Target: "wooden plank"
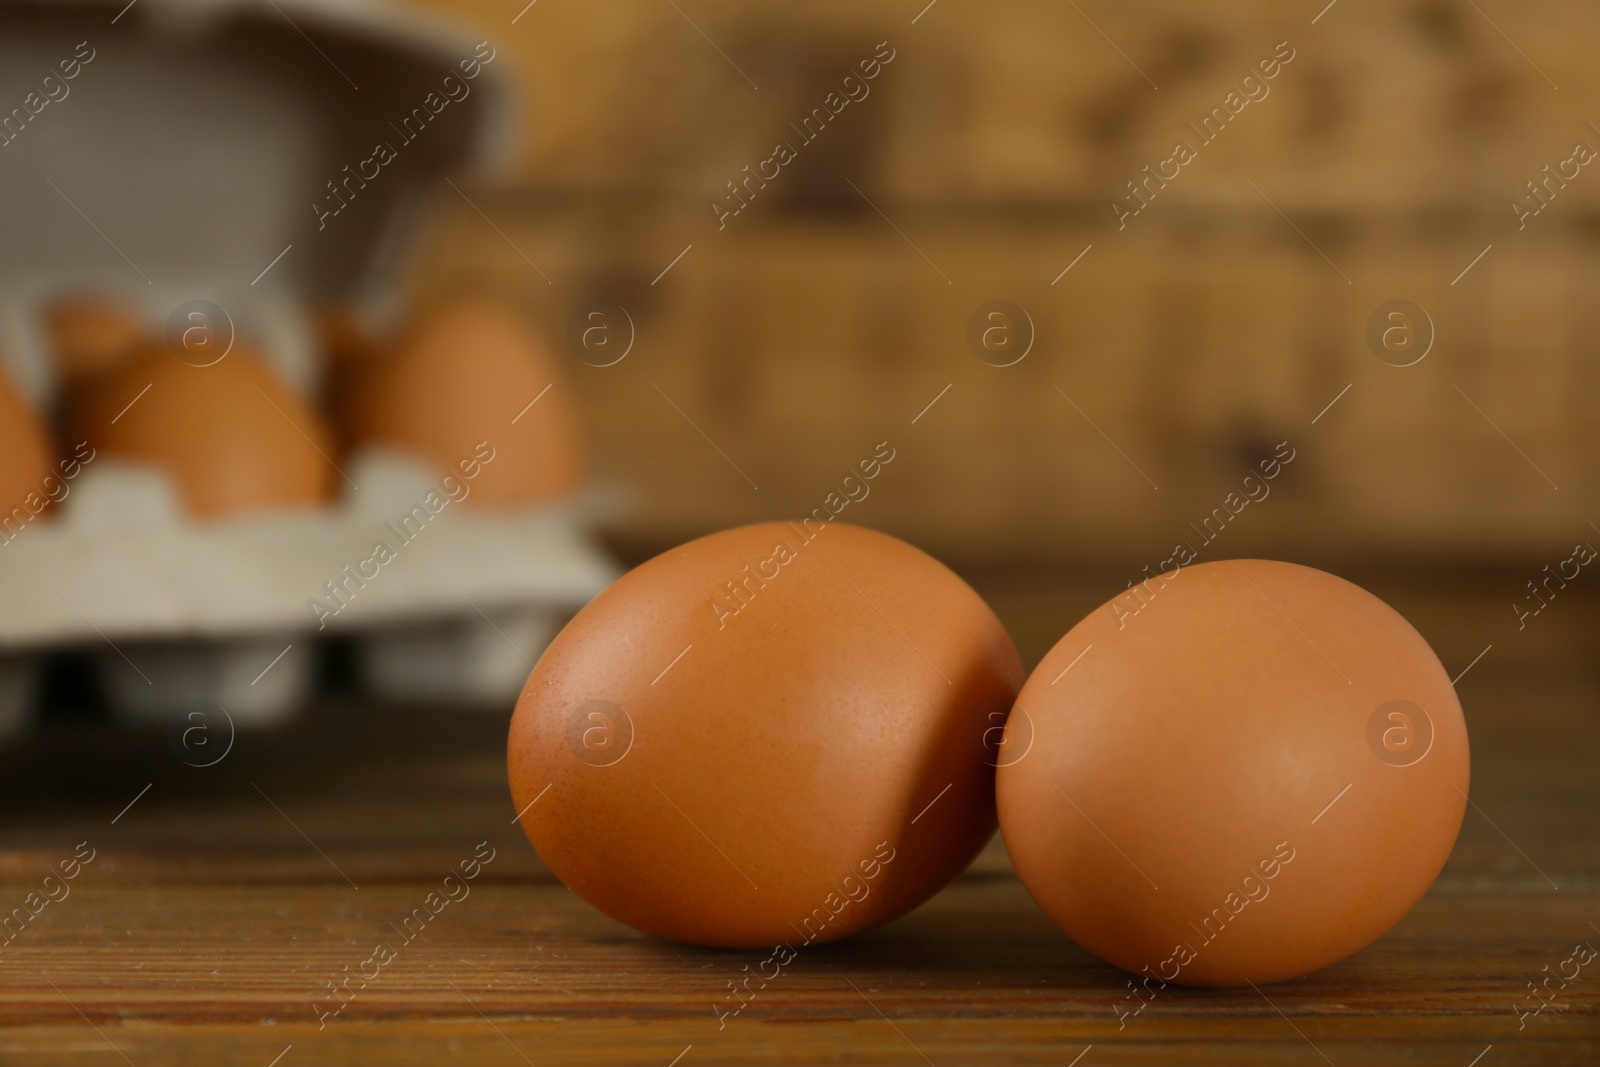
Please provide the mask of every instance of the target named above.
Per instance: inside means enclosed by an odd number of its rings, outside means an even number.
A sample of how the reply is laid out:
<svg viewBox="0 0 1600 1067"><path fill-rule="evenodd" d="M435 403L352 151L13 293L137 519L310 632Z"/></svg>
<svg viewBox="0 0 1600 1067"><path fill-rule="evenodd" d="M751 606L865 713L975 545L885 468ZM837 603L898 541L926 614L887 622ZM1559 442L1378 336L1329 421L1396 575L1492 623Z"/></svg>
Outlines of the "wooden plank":
<svg viewBox="0 0 1600 1067"><path fill-rule="evenodd" d="M1514 1010L1535 978L1599 932L1600 721L1593 714L1600 687L1568 645L1592 617L1593 601L1576 599L1495 646L1460 683L1476 752L1472 809L1446 872L1417 909L1376 945L1315 975L1255 992L1169 990L1121 1027L1116 1010L1126 977L1073 945L1032 905L996 841L965 874L921 909L865 937L803 951L782 976L731 1018L728 986L763 954L705 950L649 939L599 915L553 879L512 825L502 759L505 712L321 706L286 732L241 735L228 759L204 771L180 764L161 737L64 724L0 755L0 901L19 901L81 840L97 850L62 898L0 949L0 1062L117 1062L115 1049L140 1066L195 1062L264 1065L292 1044L281 1063L433 1063L452 1056L487 1062L670 1064L773 1062L1067 1063L1092 1044L1081 1064L1162 1062L1208 1064L1467 1064L1492 1043L1483 1063L1591 1063L1600 1052L1600 982L1577 980L1521 1030ZM973 572L1032 660L1113 582L1107 575ZM1486 576L1467 594L1455 583L1373 574L1364 580L1414 619L1456 672L1479 650L1498 577ZM396 926L482 841L496 851L464 898L448 905L407 942ZM333 1017L327 985L362 965L380 940L396 945L395 958Z"/></svg>

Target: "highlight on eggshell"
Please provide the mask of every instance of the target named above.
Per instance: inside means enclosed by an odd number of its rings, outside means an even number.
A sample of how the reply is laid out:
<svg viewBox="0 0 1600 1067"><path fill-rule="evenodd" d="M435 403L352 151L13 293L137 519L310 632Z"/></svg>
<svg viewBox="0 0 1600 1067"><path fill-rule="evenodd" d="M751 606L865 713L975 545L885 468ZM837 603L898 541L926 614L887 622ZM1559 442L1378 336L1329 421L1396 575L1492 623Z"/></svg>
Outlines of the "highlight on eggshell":
<svg viewBox="0 0 1600 1067"><path fill-rule="evenodd" d="M555 875L600 911L643 932L706 946L797 949L869 930L919 905L967 867L995 830L993 753L983 740L1011 705L1023 676L1017 653L999 621L977 593L936 559L886 534L809 517L802 521L765 523L712 534L657 556L624 575L577 614L540 658L516 705L509 732L508 772L521 827Z"/></svg>
<svg viewBox="0 0 1600 1067"><path fill-rule="evenodd" d="M354 360L340 388L343 415L351 445L379 444L406 450L446 472L485 442L496 452L493 467L486 467L463 506L475 509L511 509L571 498L582 483L584 463L571 392L548 348L519 313L492 300L457 297L425 309L401 329L386 349L369 358Z"/></svg>
<svg viewBox="0 0 1600 1067"><path fill-rule="evenodd" d="M1000 761L996 798L1003 838L1019 877L1038 905L1073 941L1149 985L1240 986L1290 979L1342 960L1393 928L1422 897L1446 863L1461 825L1470 776L1467 730L1450 678L1427 643L1405 619L1375 596L1338 577L1302 566L1259 559L1188 565L1149 580L1105 604L1071 629L1044 658L1021 689L1002 747L1020 755Z"/></svg>
<svg viewBox="0 0 1600 1067"><path fill-rule="evenodd" d="M153 345L88 392L72 414L76 431L107 456L152 465L168 473L186 511L197 518L218 518L240 514L321 506L333 498L341 479L330 457L335 453L332 435L319 412L288 384L242 340L235 340L225 357L199 367L179 358L164 344Z"/></svg>

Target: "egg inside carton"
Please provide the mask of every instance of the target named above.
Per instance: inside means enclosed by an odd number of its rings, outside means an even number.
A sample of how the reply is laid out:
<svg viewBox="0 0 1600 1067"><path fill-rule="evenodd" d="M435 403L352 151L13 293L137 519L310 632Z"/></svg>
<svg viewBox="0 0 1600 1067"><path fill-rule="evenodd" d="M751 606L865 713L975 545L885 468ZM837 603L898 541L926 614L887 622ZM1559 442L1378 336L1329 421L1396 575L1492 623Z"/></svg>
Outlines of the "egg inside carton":
<svg viewBox="0 0 1600 1067"><path fill-rule="evenodd" d="M1 216L0 303L0 365L43 414L58 407L61 387L45 332L45 308L61 297L103 297L126 304L186 363L182 331L202 324L211 340L245 339L294 390L317 397L326 371L312 320L313 305L346 305L370 321L394 318L397 265L443 175L493 163L509 131L505 85L478 42L450 27L388 9L226 0L148 0L118 16L122 4L46 5L0 2L0 100L23 99L58 58L94 53L10 144L0 189L11 209ZM181 724L197 705L222 707L237 725L276 723L303 705L315 679L315 651L328 632L352 636L365 686L388 699L501 701L514 696L559 619L601 590L618 572L586 535L585 510L576 503L494 512L432 507L444 472L414 457L371 445L339 458L341 498L326 508L242 514L199 522L186 515L170 472L104 455L84 463L48 521L34 522L0 548L0 601L28 608L0 615L0 737L20 729L35 694L38 657L56 647L86 650L119 717L138 724ZM390 131L449 76L470 89L411 143ZM348 168L383 140L400 143L399 155L369 182L348 182Z"/></svg>

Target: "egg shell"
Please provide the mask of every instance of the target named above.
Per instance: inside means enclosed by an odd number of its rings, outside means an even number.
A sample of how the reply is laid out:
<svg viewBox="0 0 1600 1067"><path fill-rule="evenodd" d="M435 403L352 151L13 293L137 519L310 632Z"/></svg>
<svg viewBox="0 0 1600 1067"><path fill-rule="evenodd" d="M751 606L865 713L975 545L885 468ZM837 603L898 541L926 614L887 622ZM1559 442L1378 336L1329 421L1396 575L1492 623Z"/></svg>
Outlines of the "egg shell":
<svg viewBox="0 0 1600 1067"><path fill-rule="evenodd" d="M1425 640L1399 614L1365 590L1327 573L1278 561L1232 560L1185 567L1142 583L1098 609L1067 633L1031 674L1007 724L996 794L1003 837L1021 881L1048 916L1077 943L1117 966L1162 982L1202 986L1232 986L1289 979L1341 960L1389 930L1420 900L1446 862L1461 824L1470 781L1466 726L1450 679Z"/></svg>
<svg viewBox="0 0 1600 1067"><path fill-rule="evenodd" d="M924 901L968 865L994 830L992 746L1022 678L1020 661L1001 625L980 597L943 564L900 540L861 528L810 521L749 526L703 537L648 561L624 576L578 613L543 655L518 701L509 732L508 765L514 803L527 836L557 876L605 914L650 934L708 946L763 948L831 941L884 923Z"/></svg>
<svg viewBox="0 0 1600 1067"><path fill-rule="evenodd" d="M570 391L552 357L519 314L497 303L481 299L455 299L423 312L405 329L392 351L353 367L343 402L350 440L359 443L380 443L408 450L448 473L458 472L462 463L471 460L480 442L487 442L495 458L480 468L462 505L471 508L504 509L563 499L575 492L581 483L583 463Z"/></svg>
<svg viewBox="0 0 1600 1067"><path fill-rule="evenodd" d="M45 309L44 323L47 340L56 367L68 389L76 390L104 376L137 355L151 340L151 332L145 318L137 310L114 298L88 295L59 298Z"/></svg>
<svg viewBox="0 0 1600 1067"><path fill-rule="evenodd" d="M0 372L0 543L15 537L30 521L49 510L50 500L46 479L57 473L51 467L53 449L41 421L4 372Z"/></svg>
<svg viewBox="0 0 1600 1067"><path fill-rule="evenodd" d="M103 454L153 464L169 472L187 510L196 517L214 518L248 512L317 506L333 498L337 474L330 457L333 451L331 436L319 413L281 379L242 342L236 340L229 354L209 366L191 366L160 345L152 347L92 391L75 414L75 426Z"/></svg>

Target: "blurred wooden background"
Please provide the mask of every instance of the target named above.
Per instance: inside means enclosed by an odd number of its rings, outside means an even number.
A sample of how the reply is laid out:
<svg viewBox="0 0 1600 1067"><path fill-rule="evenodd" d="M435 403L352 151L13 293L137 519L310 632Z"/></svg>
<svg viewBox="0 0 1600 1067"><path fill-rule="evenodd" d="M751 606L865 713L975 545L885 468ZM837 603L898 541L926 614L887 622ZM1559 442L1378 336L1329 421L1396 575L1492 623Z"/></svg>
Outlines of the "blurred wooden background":
<svg viewBox="0 0 1600 1067"><path fill-rule="evenodd" d="M415 275L418 291L482 285L520 300L560 346L569 316L588 299L611 299L629 310L638 337L626 360L606 369L571 360L600 475L633 494L619 536L651 548L734 523L810 511L882 440L896 448L896 460L843 515L957 557L1163 561L1257 464L1287 440L1297 459L1200 554L1449 560L1560 558L1597 530L1594 325L1600 317L1600 167L1582 167L1521 230L1512 202L1583 143L1600 150L1599 70L1582 46L1600 26L1593 4L1435 0L1143 5L1035 0L785 4L650 0L472 0L450 5L514 60L525 100L524 129L508 179L449 203ZM823 100L882 42L895 54L868 87L721 231L711 204ZM989 299L1011 300L1029 312L1037 340L1020 364L995 368L968 349L967 319ZM1396 298L1422 306L1437 335L1425 360L1401 369L1367 347L1368 316ZM1285 40L1295 58L1204 148L1190 130ZM1122 230L1110 202L1183 139L1199 154Z"/></svg>

